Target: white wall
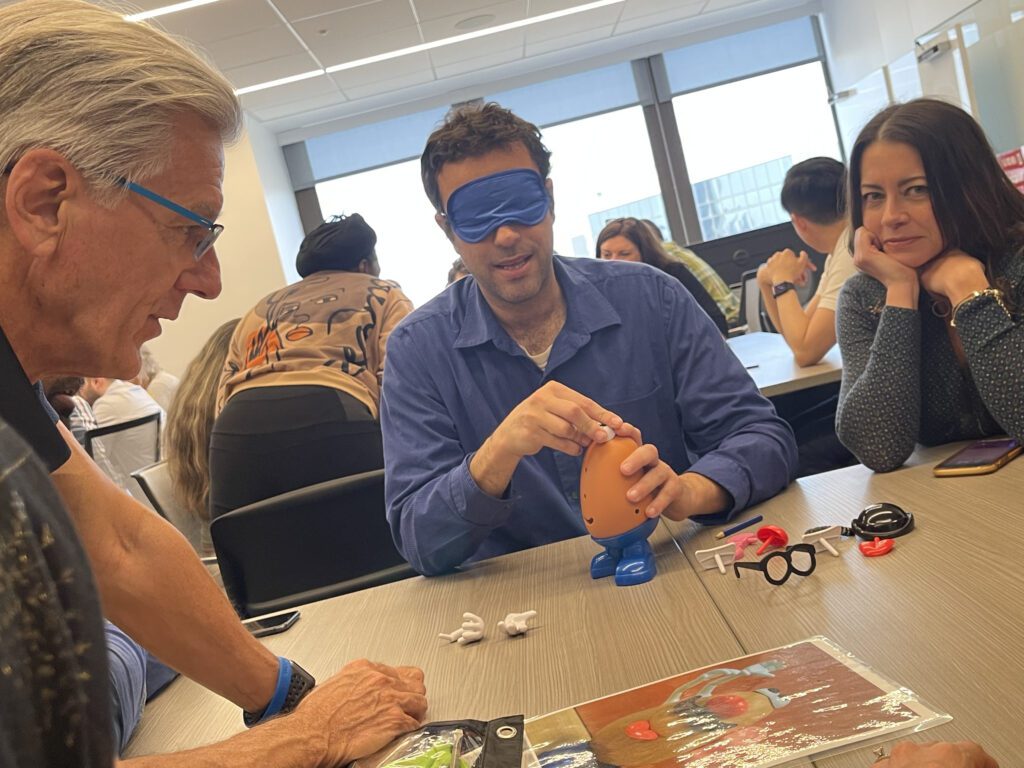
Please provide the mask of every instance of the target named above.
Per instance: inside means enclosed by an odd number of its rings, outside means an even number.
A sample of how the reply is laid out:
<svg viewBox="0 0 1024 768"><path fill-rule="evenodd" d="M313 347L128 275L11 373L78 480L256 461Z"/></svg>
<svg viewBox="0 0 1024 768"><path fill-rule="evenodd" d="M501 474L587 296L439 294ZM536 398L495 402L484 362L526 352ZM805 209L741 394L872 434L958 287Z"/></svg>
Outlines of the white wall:
<svg viewBox="0 0 1024 768"><path fill-rule="evenodd" d="M275 135L253 117L246 116L246 129L261 181L266 205L287 284L300 280L295 268L295 257L304 235L295 195L281 148Z"/></svg>
<svg viewBox="0 0 1024 768"><path fill-rule="evenodd" d="M279 244L269 207L275 208L277 220L287 221L287 207L278 203L268 207L268 199L277 200L273 185L264 186L263 174L257 164L257 148L262 147L267 137L259 135L260 126L250 126L243 138L226 152L226 170L224 182L224 208L220 221L226 227L216 246L222 270L223 292L216 300L206 301L190 295L186 298L179 318L174 322L163 321L163 335L148 343L163 368L179 376L211 334L222 323L245 313L263 296L285 285L286 281L279 256ZM282 227L282 241L289 242L295 236L286 232L294 227ZM296 208L294 197L289 191L292 210ZM297 208L294 212L295 226L299 226ZM298 231L301 241L301 226Z"/></svg>
<svg viewBox="0 0 1024 768"><path fill-rule="evenodd" d="M849 88L875 70L893 61L913 49L915 39L971 5L969 0L822 0L823 19L834 89L838 91Z"/></svg>

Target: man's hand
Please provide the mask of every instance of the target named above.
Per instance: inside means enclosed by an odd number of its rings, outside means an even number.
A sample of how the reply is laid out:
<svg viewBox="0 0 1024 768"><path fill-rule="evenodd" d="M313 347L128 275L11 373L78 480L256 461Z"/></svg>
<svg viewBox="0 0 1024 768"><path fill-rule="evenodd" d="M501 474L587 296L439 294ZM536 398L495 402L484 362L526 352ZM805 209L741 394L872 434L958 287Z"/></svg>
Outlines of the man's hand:
<svg viewBox="0 0 1024 768"><path fill-rule="evenodd" d="M609 425L617 434L623 426L623 419L590 399L558 382L549 381L516 406L500 424L472 458L469 469L480 488L492 496L502 496L519 461L524 457L533 455L546 447L574 456L578 455L593 442L604 442L610 439L601 425Z"/></svg>
<svg viewBox="0 0 1024 768"><path fill-rule="evenodd" d="M764 265L758 269L758 279L760 284L772 286L784 282L791 282L799 286L805 285L809 279L811 272L818 270L811 260L806 251L800 251L799 257L792 249L784 249L773 254Z"/></svg>
<svg viewBox="0 0 1024 768"><path fill-rule="evenodd" d="M723 512L731 503L730 495L718 484L699 474L687 472L679 475L666 463L660 459L656 446L642 443L619 467L626 477L638 476L638 480L627 492L627 499L635 503L650 494L655 495L652 503L644 510L647 517L657 517L663 513L672 520L682 520L695 515ZM640 444L639 431L635 437ZM634 430L630 424L623 425Z"/></svg>
<svg viewBox="0 0 1024 768"><path fill-rule="evenodd" d="M294 712L280 719L293 732L314 743L321 738L327 740L321 751L323 758L314 764L325 766L343 765L373 753L397 737L418 727L428 709L422 670L414 667L393 667L360 659L348 664L335 676L317 686L298 706Z"/></svg>
<svg viewBox="0 0 1024 768"><path fill-rule="evenodd" d="M887 768L999 768L998 763L978 745L972 742L919 744L912 742L901 742L893 748L890 758L880 764Z"/></svg>

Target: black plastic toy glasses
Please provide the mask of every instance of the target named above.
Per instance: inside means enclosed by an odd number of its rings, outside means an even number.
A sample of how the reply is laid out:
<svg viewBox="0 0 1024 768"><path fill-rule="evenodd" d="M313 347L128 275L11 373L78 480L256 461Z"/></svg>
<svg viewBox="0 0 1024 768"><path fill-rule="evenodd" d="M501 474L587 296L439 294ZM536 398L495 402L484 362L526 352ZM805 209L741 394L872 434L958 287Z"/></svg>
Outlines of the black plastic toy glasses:
<svg viewBox="0 0 1024 768"><path fill-rule="evenodd" d="M789 546L784 550L772 552L757 562L733 562L736 578L740 578L740 568L762 571L767 581L774 585L780 585L786 582L791 574L802 576L810 575L815 569L816 565L815 548L813 544L805 543L800 543Z"/></svg>

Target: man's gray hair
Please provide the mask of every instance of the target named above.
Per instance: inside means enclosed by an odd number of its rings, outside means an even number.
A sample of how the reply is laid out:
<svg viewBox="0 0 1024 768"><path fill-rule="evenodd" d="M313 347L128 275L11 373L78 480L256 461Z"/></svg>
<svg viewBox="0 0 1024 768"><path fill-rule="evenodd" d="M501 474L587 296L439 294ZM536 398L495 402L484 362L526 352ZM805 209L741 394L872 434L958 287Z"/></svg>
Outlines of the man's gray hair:
<svg viewBox="0 0 1024 768"><path fill-rule="evenodd" d="M190 114L202 119L228 143L236 138L241 129L241 108L229 82L191 48L147 24L127 21L121 15L78 0L26 0L0 9L0 170L5 169L31 148L45 147L61 153L94 185L101 199L112 200L120 178L141 179L160 173L170 160L171 134L176 118Z"/></svg>

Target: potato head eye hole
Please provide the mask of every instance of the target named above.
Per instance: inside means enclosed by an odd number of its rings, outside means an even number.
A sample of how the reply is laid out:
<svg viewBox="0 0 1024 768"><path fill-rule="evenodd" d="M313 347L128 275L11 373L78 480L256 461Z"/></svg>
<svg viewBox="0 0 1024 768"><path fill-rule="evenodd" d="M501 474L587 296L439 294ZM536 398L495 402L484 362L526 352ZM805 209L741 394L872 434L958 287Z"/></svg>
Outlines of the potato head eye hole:
<svg viewBox="0 0 1024 768"><path fill-rule="evenodd" d="M640 514L640 510L637 508L635 508L634 511L635 514L638 515Z"/></svg>

